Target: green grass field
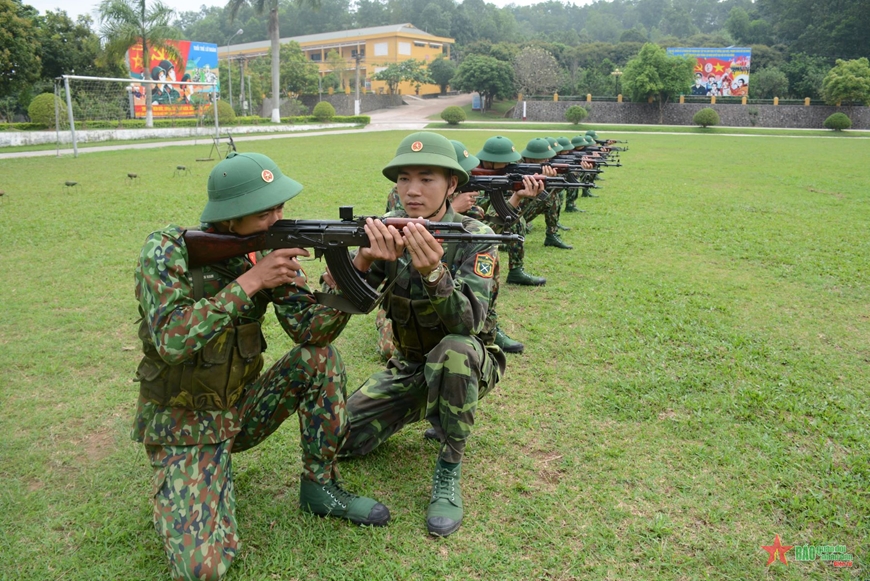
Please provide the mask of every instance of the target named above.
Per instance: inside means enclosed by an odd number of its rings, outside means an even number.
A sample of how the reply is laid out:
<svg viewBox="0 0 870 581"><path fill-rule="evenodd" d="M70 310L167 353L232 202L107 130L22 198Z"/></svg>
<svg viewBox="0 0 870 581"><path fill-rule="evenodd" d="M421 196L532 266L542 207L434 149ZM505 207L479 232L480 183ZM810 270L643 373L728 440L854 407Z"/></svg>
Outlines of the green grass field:
<svg viewBox="0 0 870 581"><path fill-rule="evenodd" d="M499 310L504 330L527 345L525 354L510 357L505 381L483 400L463 470L465 520L459 532L443 540L427 536L423 517L437 449L422 440L423 425L404 430L368 458L342 464L349 489L377 497L392 509L390 526L374 530L304 515L297 508L299 462L298 427L292 419L259 448L234 456L242 550L228 577L233 580L434 580L867 579L870 526L870 235L870 141L773 137L633 134L621 168L608 168L598 198L580 198L582 213L562 215L572 252L543 247L544 227L540 218L527 239L527 270L549 278L544 288L503 287ZM166 579L168 570L150 519L150 472L142 448L128 438L138 385L131 382L139 357L132 272L146 234L170 222L196 226L211 164L196 163L209 146L86 154L78 157L3 160L0 165L0 405L0 479L0 580ZM381 212L390 184L380 173L404 133L394 132L292 138L239 145L268 154L307 189L288 205L287 217L336 218L338 205L353 204L360 215ZM348 367L350 392L378 367L373 316L354 318L337 343ZM820 560L766 564L775 534L787 545L844 545L854 558L851 568L836 568ZM271 362L291 346L272 319L266 328ZM444 132L476 151L495 130ZM172 176L179 163L192 168L192 175ZM323 265L311 261L308 275L315 279ZM139 173L140 183L125 182L127 172ZM517 132L518 146L531 137Z"/></svg>

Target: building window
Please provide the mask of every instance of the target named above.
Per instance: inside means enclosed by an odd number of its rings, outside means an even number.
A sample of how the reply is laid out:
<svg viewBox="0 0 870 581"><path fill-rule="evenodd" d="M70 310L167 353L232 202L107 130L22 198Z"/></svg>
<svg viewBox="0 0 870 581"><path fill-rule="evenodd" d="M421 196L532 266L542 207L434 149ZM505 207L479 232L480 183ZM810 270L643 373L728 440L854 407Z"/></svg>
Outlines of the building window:
<svg viewBox="0 0 870 581"><path fill-rule="evenodd" d="M318 62L322 61L322 55L319 53L311 53L309 58L313 61L317 61Z"/></svg>
<svg viewBox="0 0 870 581"><path fill-rule="evenodd" d="M438 43L429 43L429 47L432 48L440 49L442 46L442 44Z"/></svg>
<svg viewBox="0 0 870 581"><path fill-rule="evenodd" d="M426 43L425 42L415 41L414 44L415 47L426 47Z"/></svg>
<svg viewBox="0 0 870 581"><path fill-rule="evenodd" d="M405 42L398 42L398 55L411 55L411 43Z"/></svg>
<svg viewBox="0 0 870 581"><path fill-rule="evenodd" d="M352 58L356 58L359 53L359 56L364 58L365 56L365 49L357 51L356 49L352 49L351 52L351 56Z"/></svg>
<svg viewBox="0 0 870 581"><path fill-rule="evenodd" d="M381 43L376 43L374 46L374 56L378 57L379 56L388 56L388 43L385 42Z"/></svg>

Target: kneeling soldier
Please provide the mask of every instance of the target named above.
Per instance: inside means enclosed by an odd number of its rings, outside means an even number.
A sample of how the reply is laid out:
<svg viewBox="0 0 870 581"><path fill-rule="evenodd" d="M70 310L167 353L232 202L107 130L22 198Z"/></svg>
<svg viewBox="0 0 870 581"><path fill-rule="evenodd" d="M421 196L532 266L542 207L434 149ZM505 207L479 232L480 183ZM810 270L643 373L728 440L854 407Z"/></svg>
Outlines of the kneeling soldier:
<svg viewBox="0 0 870 581"><path fill-rule="evenodd" d="M341 455L361 456L369 453L406 425L427 419L442 443L434 470L432 491L426 515L428 533L444 537L459 529L464 513L460 486L461 464L479 399L495 387L505 369L505 359L501 350L480 338L488 315L497 251L496 245L484 242L442 245L423 225L410 223L399 233L394 227L382 228L379 221L366 229L381 237L355 255L354 265L374 286L386 280L390 286L384 304L392 324L397 351L384 371L374 374L347 400L351 431ZM474 219L456 214L447 201L455 189L469 180L466 172L458 163L452 143L441 135L421 131L403 139L393 160L383 170L383 174L396 184L403 208L397 215L446 222L462 222L471 233L492 233L490 229Z"/></svg>
<svg viewBox="0 0 870 581"><path fill-rule="evenodd" d="M303 511L344 518L358 524L385 525L391 516L387 508L374 500L347 492L339 485L336 458L348 431L345 409L345 370L332 342L348 323L349 315L317 303L296 257L310 254L304 249L278 249L269 253L237 257L199 268L190 268L183 228L171 226L151 234L142 248L135 276L136 294L142 316L139 332L145 354L136 373L141 386L132 437L144 444L153 472L153 520L164 546L174 579L219 579L225 574L239 550L231 455L255 447L298 411L302 453L300 504ZM232 154L213 168L208 180L208 201L200 219L207 231L242 236L263 232L283 216L284 203L299 194L303 186L283 174L270 158L256 153ZM298 344L262 374L266 346L260 327L270 302L285 332Z"/></svg>

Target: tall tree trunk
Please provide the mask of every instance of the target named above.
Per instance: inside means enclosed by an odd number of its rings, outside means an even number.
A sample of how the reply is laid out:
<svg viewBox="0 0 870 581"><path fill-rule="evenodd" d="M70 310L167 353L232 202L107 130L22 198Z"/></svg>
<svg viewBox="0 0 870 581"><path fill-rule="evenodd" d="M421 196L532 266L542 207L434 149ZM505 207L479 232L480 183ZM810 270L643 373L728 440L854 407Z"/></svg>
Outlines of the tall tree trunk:
<svg viewBox="0 0 870 581"><path fill-rule="evenodd" d="M272 109L271 122L276 123L280 123L280 113L279 109L280 101L279 96L280 66L279 55L280 51L279 32L278 9L277 4L270 10L269 21L269 34L271 42L271 69L272 91Z"/></svg>

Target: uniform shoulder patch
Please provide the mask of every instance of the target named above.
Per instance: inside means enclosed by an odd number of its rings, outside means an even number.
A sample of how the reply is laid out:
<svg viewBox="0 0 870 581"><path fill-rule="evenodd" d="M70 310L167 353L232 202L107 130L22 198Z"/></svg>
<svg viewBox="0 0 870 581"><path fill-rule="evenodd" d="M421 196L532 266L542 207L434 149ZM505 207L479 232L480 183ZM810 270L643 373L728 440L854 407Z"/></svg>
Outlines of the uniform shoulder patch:
<svg viewBox="0 0 870 581"><path fill-rule="evenodd" d="M474 273L483 278L492 278L494 274L494 259L490 254L480 253L476 255L474 267Z"/></svg>

